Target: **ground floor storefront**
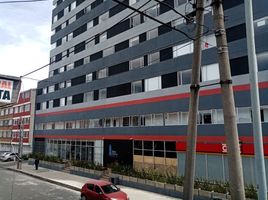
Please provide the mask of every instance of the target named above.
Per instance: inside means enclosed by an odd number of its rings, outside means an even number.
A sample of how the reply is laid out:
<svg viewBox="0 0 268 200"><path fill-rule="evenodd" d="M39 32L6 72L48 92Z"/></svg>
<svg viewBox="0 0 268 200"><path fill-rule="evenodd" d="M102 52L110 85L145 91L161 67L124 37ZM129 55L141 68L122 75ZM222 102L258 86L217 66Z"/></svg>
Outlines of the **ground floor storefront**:
<svg viewBox="0 0 268 200"><path fill-rule="evenodd" d="M0 152L13 152L18 153L19 145L18 143L0 143ZM23 147L23 154L28 154L32 153L32 146L29 144L25 144L24 142Z"/></svg>

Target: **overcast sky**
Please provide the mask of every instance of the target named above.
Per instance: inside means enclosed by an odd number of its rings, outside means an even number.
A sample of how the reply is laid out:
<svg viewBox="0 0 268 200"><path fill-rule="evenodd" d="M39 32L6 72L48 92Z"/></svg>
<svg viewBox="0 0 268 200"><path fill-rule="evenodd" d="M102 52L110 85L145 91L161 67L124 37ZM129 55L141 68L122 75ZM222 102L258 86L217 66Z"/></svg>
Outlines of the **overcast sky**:
<svg viewBox="0 0 268 200"><path fill-rule="evenodd" d="M51 34L51 24L52 0L49 0L44 2L26 3L0 4L0 61L1 65L0 70L0 74L16 76L21 76L33 70L49 63L50 38ZM27 77L41 80L48 77L48 67L44 69ZM36 87L37 81L33 81L28 79L23 79L22 90L25 90Z"/></svg>

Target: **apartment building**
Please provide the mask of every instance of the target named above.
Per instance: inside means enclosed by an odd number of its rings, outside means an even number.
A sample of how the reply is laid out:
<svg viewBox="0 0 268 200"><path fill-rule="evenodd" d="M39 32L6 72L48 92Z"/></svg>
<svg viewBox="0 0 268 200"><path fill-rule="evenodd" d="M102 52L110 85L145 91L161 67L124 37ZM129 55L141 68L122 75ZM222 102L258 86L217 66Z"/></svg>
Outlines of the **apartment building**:
<svg viewBox="0 0 268 200"><path fill-rule="evenodd" d="M34 151L55 155L64 159L85 160L103 165L107 165L116 162L138 168L152 168L183 175L185 162L185 147L191 74L194 31L196 24L181 17L173 9L189 17L194 16L192 3L185 0L165 0L160 3L155 1L127 0L123 2L159 20L165 24L159 23L110 0L54 0L51 44L49 77L38 83L36 102L36 112L34 136ZM197 156L197 177L220 180L228 180L226 149L223 121L222 101L219 82L219 74L215 36L213 32L213 22L210 1L206 1L204 34L202 38L202 55L200 105L199 110ZM244 170L249 175L245 177L247 183L255 183L254 172L253 139L249 81L249 71L246 38L244 7L244 0L226 1L224 3L225 20L230 57L230 61L236 107L238 127ZM260 98L263 130L265 146L265 155L267 155L268 113L268 29L267 0L254 1L254 19L259 75ZM171 28L182 30L184 34Z"/></svg>
<svg viewBox="0 0 268 200"><path fill-rule="evenodd" d="M27 154L32 153L32 141L33 135L34 119L36 90L32 89L30 90L24 91L20 93L18 99L17 103L8 105L0 108L0 151L5 151L18 152L20 136L21 133L23 136L23 154Z"/></svg>

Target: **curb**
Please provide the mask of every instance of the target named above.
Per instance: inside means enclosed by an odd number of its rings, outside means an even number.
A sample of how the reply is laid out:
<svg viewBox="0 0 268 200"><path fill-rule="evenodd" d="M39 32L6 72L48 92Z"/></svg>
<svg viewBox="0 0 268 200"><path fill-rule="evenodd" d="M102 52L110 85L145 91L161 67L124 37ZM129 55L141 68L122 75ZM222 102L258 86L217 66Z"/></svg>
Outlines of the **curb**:
<svg viewBox="0 0 268 200"><path fill-rule="evenodd" d="M30 173L15 169L11 168L4 168L10 171L18 172L19 173L29 176L40 179L40 180L44 181L60 186L73 190L78 191L80 192L81 190L82 189L74 186L73 186L63 183L59 182L46 178L36 175Z"/></svg>

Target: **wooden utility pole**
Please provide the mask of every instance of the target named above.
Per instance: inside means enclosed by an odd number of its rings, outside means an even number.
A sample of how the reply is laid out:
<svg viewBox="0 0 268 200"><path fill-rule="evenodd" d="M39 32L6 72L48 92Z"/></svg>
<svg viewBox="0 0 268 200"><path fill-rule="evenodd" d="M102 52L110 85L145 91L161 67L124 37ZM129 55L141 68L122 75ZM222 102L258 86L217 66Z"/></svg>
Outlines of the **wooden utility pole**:
<svg viewBox="0 0 268 200"><path fill-rule="evenodd" d="M189 116L188 117L187 140L186 160L185 169L184 185L183 192L183 200L189 200L193 199L194 195L194 183L195 167L196 151L197 129L197 118L199 103L200 76L201 64L201 43L202 43L201 39L203 32L203 28L202 24L204 23L204 4L203 0L196 0L196 35L194 43L193 61L192 68L192 74L190 90Z"/></svg>
<svg viewBox="0 0 268 200"><path fill-rule="evenodd" d="M22 117L19 122L19 141L18 150L17 165L17 169L21 169L22 167L22 160L21 160L23 152L23 138L24 130L23 132L24 126L22 121Z"/></svg>
<svg viewBox="0 0 268 200"><path fill-rule="evenodd" d="M231 76L229 58L225 28L224 23L224 15L223 11L222 0L212 0L213 11L214 15L213 16L214 19L215 33L217 45L218 57L219 63L220 79L222 98L223 105L224 123L224 129L226 138L228 159L229 173L230 190L231 194L231 199L236 200L244 200L245 196L242 164L241 160L240 149L237 126L236 121L235 106L233 92Z"/></svg>

